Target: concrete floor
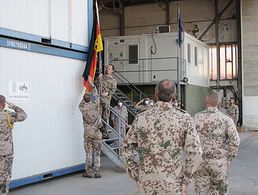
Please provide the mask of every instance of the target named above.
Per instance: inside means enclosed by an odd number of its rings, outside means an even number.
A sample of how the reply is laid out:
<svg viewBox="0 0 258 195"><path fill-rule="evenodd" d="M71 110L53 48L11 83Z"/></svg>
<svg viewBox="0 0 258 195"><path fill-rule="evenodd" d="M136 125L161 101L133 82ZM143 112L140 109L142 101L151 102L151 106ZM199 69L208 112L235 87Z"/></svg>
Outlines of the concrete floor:
<svg viewBox="0 0 258 195"><path fill-rule="evenodd" d="M101 179L90 179L84 178L78 173L32 185L16 189L11 191L9 195L103 195L101 194L110 195L133 195L137 194L137 189L135 183L127 177L125 173L118 170L107 158L103 158L102 177ZM239 156L234 160L230 176L230 195L258 195L258 133L252 132L254 133L241 133L241 144ZM190 186L189 195L195 194L192 186Z"/></svg>

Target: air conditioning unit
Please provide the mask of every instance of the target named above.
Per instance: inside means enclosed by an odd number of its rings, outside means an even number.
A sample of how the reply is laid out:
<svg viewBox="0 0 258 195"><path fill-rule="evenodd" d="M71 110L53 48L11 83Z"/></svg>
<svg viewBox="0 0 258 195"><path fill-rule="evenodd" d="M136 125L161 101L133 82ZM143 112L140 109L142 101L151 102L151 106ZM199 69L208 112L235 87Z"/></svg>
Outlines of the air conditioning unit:
<svg viewBox="0 0 258 195"><path fill-rule="evenodd" d="M156 27L156 31L159 33L166 33L170 32L170 25L160 25Z"/></svg>

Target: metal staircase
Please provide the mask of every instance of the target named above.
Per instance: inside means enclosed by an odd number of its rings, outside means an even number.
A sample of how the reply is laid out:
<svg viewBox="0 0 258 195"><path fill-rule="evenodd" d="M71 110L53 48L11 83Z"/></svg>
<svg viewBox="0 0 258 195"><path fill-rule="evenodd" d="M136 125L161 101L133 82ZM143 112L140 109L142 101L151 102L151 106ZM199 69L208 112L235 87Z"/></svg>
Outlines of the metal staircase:
<svg viewBox="0 0 258 195"><path fill-rule="evenodd" d="M102 152L119 167L122 169L124 168L124 165L122 156L122 152L123 138L121 135L121 129L115 129L108 124L107 122L102 119L103 125L104 123L109 133L109 139L103 139L102 143ZM110 110L112 114L119 118L119 123L124 123L127 127L129 126L119 114L111 107L110 106ZM120 127L120 125L117 126Z"/></svg>
<svg viewBox="0 0 258 195"><path fill-rule="evenodd" d="M120 73L118 71L114 71L114 75L116 79L122 83L123 87L126 87L128 91L130 91L132 92L132 96L136 96L136 97L138 100L139 101L145 98L147 98L147 94L146 96L139 88L134 85L128 80ZM136 109L132 100L125 94L119 89L118 88L113 96L113 97L116 101L120 100L127 108L130 114L134 117L141 111L137 109Z"/></svg>
<svg viewBox="0 0 258 195"><path fill-rule="evenodd" d="M102 119L103 124L105 125L109 133L109 139L103 139L102 143L102 152L119 167L123 170L124 166L122 154L122 150L123 138L121 135L121 129L115 129L107 122ZM122 75L119 72L115 71L114 74L115 78L124 86L139 100L141 100L148 97L143 93L143 92L134 85L131 83ZM138 114L140 110L134 108L134 104L132 100L125 94L119 89L118 88L112 98L116 100L116 101L120 100L126 106L128 111L133 117L133 118ZM119 123L124 123L126 127L129 127L129 123L128 125L121 116L110 106L110 110L112 114L119 118Z"/></svg>

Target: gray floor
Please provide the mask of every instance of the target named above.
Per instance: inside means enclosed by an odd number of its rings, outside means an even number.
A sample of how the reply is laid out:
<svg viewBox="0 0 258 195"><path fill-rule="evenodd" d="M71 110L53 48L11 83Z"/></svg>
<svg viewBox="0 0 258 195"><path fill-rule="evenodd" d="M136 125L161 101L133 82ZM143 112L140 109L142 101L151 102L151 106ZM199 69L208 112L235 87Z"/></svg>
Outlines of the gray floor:
<svg viewBox="0 0 258 195"><path fill-rule="evenodd" d="M132 195L137 194L137 188L133 181L128 178L125 173L120 171L107 159L103 157L102 178L100 179L90 179L82 178L80 174L75 174L44 182L24 187L11 191L9 195L103 195ZM241 147L239 156L234 160L230 176L230 195L258 195L258 133L241 133ZM189 190L189 195L194 194L192 185Z"/></svg>

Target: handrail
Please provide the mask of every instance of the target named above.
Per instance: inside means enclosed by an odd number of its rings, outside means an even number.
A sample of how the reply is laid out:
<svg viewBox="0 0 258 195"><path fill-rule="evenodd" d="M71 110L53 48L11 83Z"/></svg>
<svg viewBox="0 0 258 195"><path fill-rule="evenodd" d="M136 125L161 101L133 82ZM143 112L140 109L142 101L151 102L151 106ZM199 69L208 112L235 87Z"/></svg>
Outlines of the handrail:
<svg viewBox="0 0 258 195"><path fill-rule="evenodd" d="M137 95L137 91L136 93L137 90L139 94L138 94L140 97L144 96L142 97L147 98L147 95L142 92L139 88L134 85L125 77L118 71L115 70L115 73L116 73L123 78L126 82L125 83L122 79L118 78L118 76L116 74L114 74L116 77L117 78L125 84L127 85L125 86L128 86L131 90L131 87L129 86L133 86L135 90L132 89Z"/></svg>
<svg viewBox="0 0 258 195"><path fill-rule="evenodd" d="M118 130L115 129L102 118L102 122L109 127L113 131L117 134L118 138L118 155L117 155L120 160L122 160L121 155L122 157L121 153L123 138L121 135L121 132L120 125L118 125ZM110 106L109 107L110 111L117 117L119 118L119 123L121 123L121 122L125 124L127 128L128 126L129 128L129 125L121 116L115 109ZM109 145L105 143L105 140L103 140L105 145L109 147L114 154L116 153L111 149Z"/></svg>
<svg viewBox="0 0 258 195"><path fill-rule="evenodd" d="M118 75L115 75L117 79L119 79L124 85L125 83L125 87L126 86L138 95L140 95L131 87L129 86L131 85L129 85L121 79L118 77L116 76Z"/></svg>
<svg viewBox="0 0 258 195"><path fill-rule="evenodd" d="M125 103L125 105L130 113L131 113L134 117L138 114L136 113L135 112L129 105L128 107ZM119 100L121 99L115 94L112 96L116 98ZM121 93L122 93L119 89L118 91ZM131 101L128 97L126 98ZM121 100L122 102L124 101L122 100Z"/></svg>
<svg viewBox="0 0 258 195"><path fill-rule="evenodd" d="M127 59L115 60L111 60L111 64L113 62L119 62L133 60L143 61L146 60L144 61L149 60L160 60L167 59L171 59L186 60L184 58L176 57L162 57L156 58L150 57L148 58L133 58Z"/></svg>
<svg viewBox="0 0 258 195"><path fill-rule="evenodd" d="M115 109L110 106L110 111L115 114L115 116L119 117L120 120L128 127L129 127L129 125L121 116L120 114L119 116L119 114Z"/></svg>
<svg viewBox="0 0 258 195"><path fill-rule="evenodd" d="M109 105L109 108L111 112L115 114L115 116L119 117L128 127L128 124L126 122L114 108ZM100 100L104 100L101 96L100 99Z"/></svg>

